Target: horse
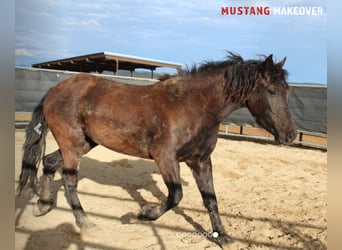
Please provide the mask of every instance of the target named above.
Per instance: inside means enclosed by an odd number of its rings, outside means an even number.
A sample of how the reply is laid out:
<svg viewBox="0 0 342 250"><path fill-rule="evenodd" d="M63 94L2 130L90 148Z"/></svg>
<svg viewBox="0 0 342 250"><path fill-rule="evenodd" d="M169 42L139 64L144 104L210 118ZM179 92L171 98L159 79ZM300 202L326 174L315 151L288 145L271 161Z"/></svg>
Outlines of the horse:
<svg viewBox="0 0 342 250"><path fill-rule="evenodd" d="M32 119L26 130L26 137L23 147L22 167L17 190L18 196L27 185L39 198L33 215L39 216L48 213L54 206L53 178L57 169L62 168L62 181L65 191L65 196L72 209L76 223L84 231L94 226L84 211L77 194L78 168L81 156L96 146L101 145L117 152L154 160L168 189L168 197L158 205L146 204L137 217L142 220L155 220L166 212L179 204L183 195L180 174L180 162L185 162L191 169L205 206L208 211L213 231L218 236L216 240L219 245L230 244L233 240L225 230L220 217L213 183L211 155L217 142L220 123L235 110L246 106L260 126L273 134L276 144L290 144L296 137L295 125L292 120L288 105L289 86L286 81L287 71L283 68L286 58L274 63L272 54L255 60L244 60L240 55L229 52L228 56L222 61L209 61L166 77L151 85L141 86L124 84L95 75L84 73L74 75L60 82L48 91L33 111ZM45 155L45 138L49 129L60 147L55 152ZM40 188L41 192L37 193L37 170L41 160L43 164L43 183Z"/></svg>

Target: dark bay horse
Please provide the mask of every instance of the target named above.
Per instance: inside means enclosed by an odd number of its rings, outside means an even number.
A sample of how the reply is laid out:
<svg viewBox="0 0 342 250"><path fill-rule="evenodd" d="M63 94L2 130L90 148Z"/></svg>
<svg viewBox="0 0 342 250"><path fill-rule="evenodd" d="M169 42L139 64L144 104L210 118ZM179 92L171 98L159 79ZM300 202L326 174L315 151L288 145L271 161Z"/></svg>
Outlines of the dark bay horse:
<svg viewBox="0 0 342 250"><path fill-rule="evenodd" d="M219 234L218 243L222 245L231 242L231 238L226 234L220 218L213 182L211 156L217 142L219 125L232 111L246 105L260 125L273 134L277 143L289 144L295 139L296 133L290 114L287 100L289 88L286 82L286 72L283 68L286 58L277 63L273 62L272 55L259 60L244 61L240 56L230 53L226 61L208 62L174 76L169 76L152 85L146 86L138 86L123 84L89 74L78 74L62 81L48 91L33 112L32 120L27 128L18 193L28 184L36 192L36 176L39 163L43 160L43 183L34 215L43 215L50 211L55 203L52 185L55 172L58 168L62 168L62 180L65 190L65 195L72 209L78 226L83 230L93 226L84 212L77 194L78 168L80 157L97 145L101 145L118 152L154 160L168 189L168 198L157 206L145 205L138 218L146 220L155 220L182 200L182 191L179 162L184 162L190 167L209 214L213 230ZM45 139L49 128L59 147L57 151L44 156Z"/></svg>

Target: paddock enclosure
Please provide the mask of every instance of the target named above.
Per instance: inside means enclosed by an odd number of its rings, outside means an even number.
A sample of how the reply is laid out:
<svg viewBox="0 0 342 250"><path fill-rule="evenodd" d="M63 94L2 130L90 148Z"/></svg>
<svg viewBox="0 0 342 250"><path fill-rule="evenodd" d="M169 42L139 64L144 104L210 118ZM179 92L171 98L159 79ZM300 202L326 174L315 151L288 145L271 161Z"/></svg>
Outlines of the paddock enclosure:
<svg viewBox="0 0 342 250"><path fill-rule="evenodd" d="M181 173L184 197L178 207L171 210L154 222L142 222L137 220L137 214L142 206L148 203L156 203L168 193L154 162L117 153L98 146L83 157L80 165L78 191L81 202L90 219L98 226L83 235L73 222L73 215L65 199L60 173L56 173L54 182L57 198L56 208L43 217L33 217L32 210L37 198L25 192L21 197L16 197L15 238L16 249L212 249L221 249L210 238L211 227L209 218L190 170L185 164L181 164ZM288 146L277 146L265 141L246 141L239 138L220 138L212 156L214 181L221 217L228 234L236 241L236 249L327 249L327 154L326 150ZM305 133L326 135L326 89L318 86L305 86L311 90L299 91L296 95L302 100L294 111L294 118L299 129ZM37 70L33 73L26 73L17 67L16 72L16 112L20 113L25 112L29 113L48 88L65 76L59 71L45 71ZM25 133L23 129L15 129L15 187L18 183ZM253 126L253 121L242 113L241 119L235 120L237 116L232 116L224 125ZM57 145L49 132L46 143L46 154L56 150ZM134 84L151 84L150 80L133 79ZM322 99L303 97L303 93L311 93L311 97L319 95ZM29 80L21 81L20 75L30 74ZM42 175L42 167L39 168L38 177ZM132 84L131 79L122 78Z"/></svg>

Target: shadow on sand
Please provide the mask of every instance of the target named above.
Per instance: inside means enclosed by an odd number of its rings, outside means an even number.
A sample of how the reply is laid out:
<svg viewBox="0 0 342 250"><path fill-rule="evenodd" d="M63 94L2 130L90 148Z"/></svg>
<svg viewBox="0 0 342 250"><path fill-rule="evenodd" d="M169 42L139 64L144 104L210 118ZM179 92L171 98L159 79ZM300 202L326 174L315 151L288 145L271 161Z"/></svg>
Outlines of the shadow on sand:
<svg viewBox="0 0 342 250"><path fill-rule="evenodd" d="M145 189L160 201L166 199L165 193L161 191L153 177L154 174L159 174L158 168L153 161L140 159L136 160L131 160L125 159L109 162L103 162L86 157L82 157L79 175L79 180L86 178L100 184L116 186L123 188L132 198L141 207L148 203L140 193L138 189ZM302 232L299 228L313 228L322 231L326 230L326 228L300 224L296 223L268 218L257 218L250 216L221 213L223 221L238 220L244 223L255 220L261 221L266 224L271 224L274 229L280 230L300 243L304 247L294 247L290 245L271 243L266 238L264 242L237 238L234 239L249 245L247 249L251 249L255 246L262 246L274 249L309 249L320 250L327 249L325 244L321 241L312 239L309 235ZM65 223L54 228L46 230L34 231L25 230L21 228L16 228L16 232L27 233L29 237L26 245L25 250L34 249L38 246L48 244L49 249L67 249L72 244L76 245L78 250L88 247L98 249L115 250L116 248L84 242L71 224ZM194 228L193 232L205 232L204 228L186 213L193 211L199 212L204 216L208 216L205 209L190 209L179 206L172 210L177 214L183 216L186 221ZM31 202L33 195L26 194L16 198L16 210L18 210L16 218L16 225L18 225L23 211L27 205ZM158 242L160 249L166 249L162 238L158 233L158 228L161 227L171 228L171 227L156 225L151 221L146 224L150 226ZM117 218L123 224L130 224L132 219L133 214L129 213ZM57 197L57 192L62 186L61 180L55 180L54 183ZM55 242L56 234L64 238L63 242ZM186 181L182 180L184 186L189 184ZM100 212L96 215L101 216ZM180 227L176 230L182 230Z"/></svg>

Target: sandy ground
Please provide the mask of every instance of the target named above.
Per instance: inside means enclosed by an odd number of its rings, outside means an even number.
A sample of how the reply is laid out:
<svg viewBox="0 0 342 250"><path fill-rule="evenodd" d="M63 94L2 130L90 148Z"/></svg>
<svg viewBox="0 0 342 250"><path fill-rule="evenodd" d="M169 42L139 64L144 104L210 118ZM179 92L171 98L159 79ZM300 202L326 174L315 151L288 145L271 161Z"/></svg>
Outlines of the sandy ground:
<svg viewBox="0 0 342 250"><path fill-rule="evenodd" d="M31 213L37 198L26 195L16 198L15 237L16 249L53 250L75 249L79 250L98 249L220 249L218 245L203 236L211 230L210 222L190 170L182 163L181 174L183 182L184 197L179 206L170 211L154 222L138 222L135 217L143 204L156 202L165 198L166 188L155 164L151 161L119 154L98 146L82 158L79 174L79 184L78 189L81 202L89 217L98 226L89 234L81 234L75 223L71 210L66 202L59 172L55 178L55 186L58 191L57 207L45 216L35 218ZM220 139L213 154L214 178L221 216L226 230L240 246L235 249L327 249L327 153L319 150L304 149L243 141ZM16 146L15 185L17 185L21 162L21 148L24 141L24 132L18 129L15 134ZM57 147L52 136L47 136L47 152L53 152Z"/></svg>

